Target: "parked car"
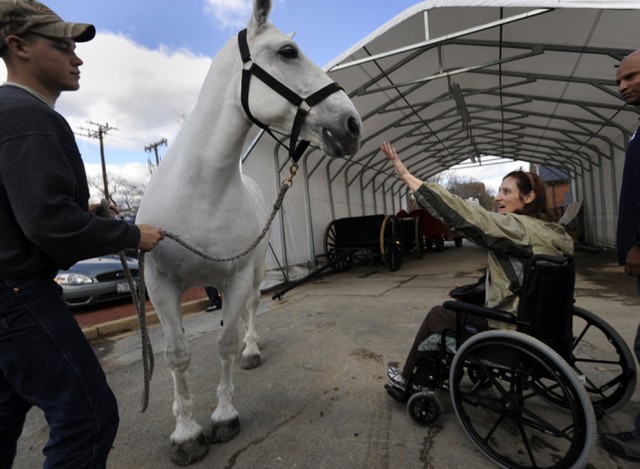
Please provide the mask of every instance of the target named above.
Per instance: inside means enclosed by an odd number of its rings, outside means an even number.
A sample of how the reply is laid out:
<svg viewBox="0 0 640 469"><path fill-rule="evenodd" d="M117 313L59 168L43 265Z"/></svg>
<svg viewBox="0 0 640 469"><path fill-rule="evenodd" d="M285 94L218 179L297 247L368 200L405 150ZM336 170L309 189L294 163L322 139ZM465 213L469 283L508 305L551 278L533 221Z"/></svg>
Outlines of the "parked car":
<svg viewBox="0 0 640 469"><path fill-rule="evenodd" d="M55 278L56 282L61 286L63 291L62 296L66 303L72 308L80 308L114 300L130 298L130 290L121 261L118 255L107 255L101 257L80 261L68 269L59 271ZM135 282L138 276L138 260L127 257L127 263Z"/></svg>

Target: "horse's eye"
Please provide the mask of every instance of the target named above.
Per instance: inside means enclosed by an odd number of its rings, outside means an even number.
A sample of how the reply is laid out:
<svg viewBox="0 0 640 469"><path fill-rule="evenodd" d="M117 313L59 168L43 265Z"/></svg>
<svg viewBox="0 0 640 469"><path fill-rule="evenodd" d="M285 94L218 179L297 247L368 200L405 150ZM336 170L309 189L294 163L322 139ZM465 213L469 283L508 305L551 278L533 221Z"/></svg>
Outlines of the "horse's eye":
<svg viewBox="0 0 640 469"><path fill-rule="evenodd" d="M293 46L290 45L282 47L279 51L279 55L286 59L296 59L298 56L298 49Z"/></svg>

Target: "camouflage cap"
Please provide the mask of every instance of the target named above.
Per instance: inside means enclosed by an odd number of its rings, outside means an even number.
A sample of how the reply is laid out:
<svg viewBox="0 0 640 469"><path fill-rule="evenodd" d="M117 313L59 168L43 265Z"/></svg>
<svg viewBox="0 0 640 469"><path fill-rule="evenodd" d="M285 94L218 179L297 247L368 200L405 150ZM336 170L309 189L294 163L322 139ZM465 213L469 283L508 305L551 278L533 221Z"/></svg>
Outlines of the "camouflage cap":
<svg viewBox="0 0 640 469"><path fill-rule="evenodd" d="M77 42L85 42L91 40L95 35L95 27L90 24L64 22L59 16L46 6L36 1L28 0L0 0L0 53L6 48L5 38L10 35L20 35L31 32L50 38L61 39L73 39Z"/></svg>

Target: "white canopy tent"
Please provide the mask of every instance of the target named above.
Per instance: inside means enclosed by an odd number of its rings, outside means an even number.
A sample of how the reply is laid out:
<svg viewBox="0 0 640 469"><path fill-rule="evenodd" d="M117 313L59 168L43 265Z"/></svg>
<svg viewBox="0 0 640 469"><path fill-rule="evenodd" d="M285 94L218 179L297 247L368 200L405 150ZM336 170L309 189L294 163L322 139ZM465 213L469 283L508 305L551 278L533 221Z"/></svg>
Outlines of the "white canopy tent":
<svg viewBox="0 0 640 469"><path fill-rule="evenodd" d="M619 188L626 144L638 125L638 108L625 106L616 89L615 67L623 56L640 47L640 1L534 0L431 0L417 3L360 41L326 67L330 75L346 89L364 120L364 147L349 159L332 159L311 148L301 163L302 172L287 195L279 220L272 229L269 269L283 268L302 264L312 269L322 262L324 231L331 219L379 213L392 214L404 207L406 192L378 150L381 140L392 141L413 173L424 179L468 160L478 165L478 180L482 177L483 166L498 158L528 162L559 168L570 174L573 200L583 201L580 230L583 241L606 248L614 248ZM288 174L287 151L267 136L257 137L248 149L243 171L258 180L271 200L275 200L280 181Z"/></svg>

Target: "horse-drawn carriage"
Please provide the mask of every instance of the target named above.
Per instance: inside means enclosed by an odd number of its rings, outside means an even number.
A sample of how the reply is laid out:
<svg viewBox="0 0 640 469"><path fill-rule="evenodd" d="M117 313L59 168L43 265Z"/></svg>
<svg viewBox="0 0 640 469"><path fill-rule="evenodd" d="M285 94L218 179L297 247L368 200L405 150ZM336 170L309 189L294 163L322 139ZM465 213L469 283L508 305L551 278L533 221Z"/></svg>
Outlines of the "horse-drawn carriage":
<svg viewBox="0 0 640 469"><path fill-rule="evenodd" d="M396 271L401 267L404 253L404 238L403 229L397 217L393 215L376 214L364 216L337 219L330 222L325 231L324 240L325 254L334 271L341 272L347 270L353 262L367 260L384 264L389 271Z"/></svg>
<svg viewBox="0 0 640 469"><path fill-rule="evenodd" d="M445 241L453 241L456 247L462 247L462 236L458 233L452 230L440 220L434 217L427 211L423 209L417 209L410 212L403 210L399 211L397 216L401 221L406 232L408 230L415 234L415 239L421 240L421 243L411 244L411 242L405 245L405 252L414 251L420 259L425 249L433 249L439 252L444 251Z"/></svg>

